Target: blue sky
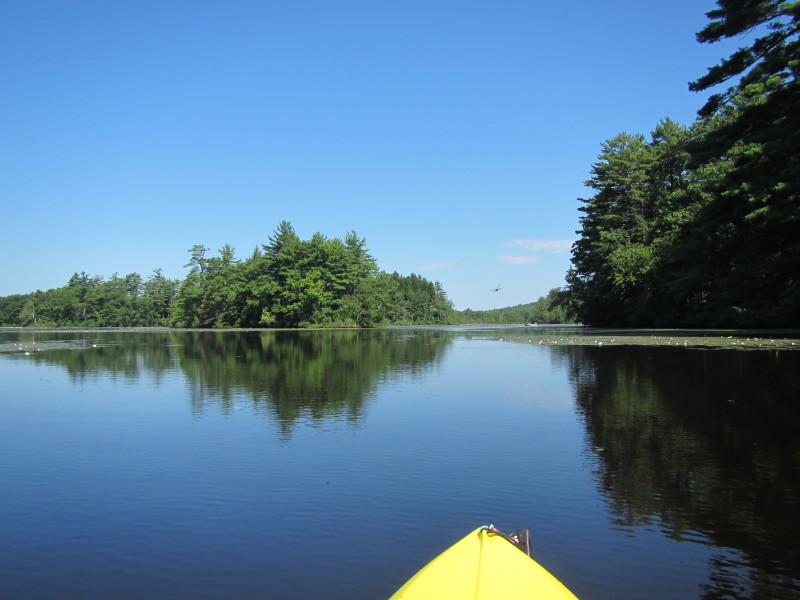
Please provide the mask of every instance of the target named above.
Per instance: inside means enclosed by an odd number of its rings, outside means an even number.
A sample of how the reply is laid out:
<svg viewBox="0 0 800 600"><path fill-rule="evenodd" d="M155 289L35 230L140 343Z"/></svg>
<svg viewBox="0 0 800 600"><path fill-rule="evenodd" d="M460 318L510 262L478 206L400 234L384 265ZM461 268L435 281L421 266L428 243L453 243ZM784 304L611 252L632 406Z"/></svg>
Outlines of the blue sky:
<svg viewBox="0 0 800 600"><path fill-rule="evenodd" d="M579 221L578 198L590 193L583 185L603 141L622 131L649 133L664 116L689 124L705 98L686 87L738 44L700 45L694 39L714 1L619 2L457 1L169 1L1 0L0 5L0 198L2 205L0 296L62 286L74 271L105 276L137 272L146 278L156 267L172 278L184 278L189 247L200 243L214 250L229 242L243 259L267 239L281 220L289 220L303 239L317 232L340 238L353 228L363 237L381 269L440 280L456 308L488 309L530 302L562 284Z"/></svg>

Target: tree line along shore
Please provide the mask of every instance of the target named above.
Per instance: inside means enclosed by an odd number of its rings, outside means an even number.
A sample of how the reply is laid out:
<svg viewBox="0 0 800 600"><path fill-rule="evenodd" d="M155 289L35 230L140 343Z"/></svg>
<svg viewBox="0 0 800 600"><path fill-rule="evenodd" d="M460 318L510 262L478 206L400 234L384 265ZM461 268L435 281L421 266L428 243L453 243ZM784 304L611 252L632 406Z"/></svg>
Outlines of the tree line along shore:
<svg viewBox="0 0 800 600"><path fill-rule="evenodd" d="M735 38L746 44L688 86L698 92L730 86L711 95L689 127L665 117L649 134L623 132L603 142L586 184L593 194L582 200L580 223L565 284L532 303L489 311L455 310L441 284L420 276L381 272L362 239L352 230L342 239L316 234L309 240L300 240L289 222L283 220L268 241L242 261L227 244L213 257L202 244L190 249L189 273L183 281L167 279L159 269L145 279L136 273L107 279L76 272L62 288L0 297L0 326L365 327L392 325L547 322L619 327L766 328L800 328L800 95L800 3L772 0L721 0L707 15L710 21L696 36L700 44Z"/></svg>
<svg viewBox="0 0 800 600"><path fill-rule="evenodd" d="M641 327L800 327L800 118L800 89L797 78L800 67L800 2L719 0L718 8L707 13L710 21L696 36L700 43L712 43L731 37L745 44L688 86L697 92L728 86L710 97L688 128L666 118L648 135L621 133L605 142L586 184L595 193L583 200L581 224L567 277L566 298L581 322L594 325Z"/></svg>
<svg viewBox="0 0 800 600"><path fill-rule="evenodd" d="M455 311L442 285L415 274L405 275L381 271L366 247L366 241L351 230L343 239L326 237L319 232L302 241L289 221L282 221L266 243L257 248L246 260L237 259L233 248L226 244L212 257L206 247L197 245L190 249L189 272L184 280L168 279L158 268L146 280L136 273L108 278L75 272L64 286L50 290L0 297L0 325L37 328L58 327L294 328L335 327L371 327L387 325L429 325L524 322L537 319L544 322L564 322L563 309L556 307L557 289L535 303L491 311Z"/></svg>

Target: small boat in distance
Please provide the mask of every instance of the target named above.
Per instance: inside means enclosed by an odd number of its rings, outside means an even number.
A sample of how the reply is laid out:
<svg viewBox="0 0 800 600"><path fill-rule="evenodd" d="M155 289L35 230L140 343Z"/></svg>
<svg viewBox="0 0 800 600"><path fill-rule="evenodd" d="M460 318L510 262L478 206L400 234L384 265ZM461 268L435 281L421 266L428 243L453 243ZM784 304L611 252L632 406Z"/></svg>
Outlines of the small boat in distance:
<svg viewBox="0 0 800 600"><path fill-rule="evenodd" d="M462 599L479 600L512 600L518 598L535 598L541 600L578 600L575 596L556 578L530 556L530 533L524 529L515 534L506 535L492 525L486 525L475 530L446 550L409 579L389 600L458 600Z"/></svg>
<svg viewBox="0 0 800 600"><path fill-rule="evenodd" d="M539 326L538 322L533 322L531 323L526 323L525 326L528 327L537 327Z"/></svg>

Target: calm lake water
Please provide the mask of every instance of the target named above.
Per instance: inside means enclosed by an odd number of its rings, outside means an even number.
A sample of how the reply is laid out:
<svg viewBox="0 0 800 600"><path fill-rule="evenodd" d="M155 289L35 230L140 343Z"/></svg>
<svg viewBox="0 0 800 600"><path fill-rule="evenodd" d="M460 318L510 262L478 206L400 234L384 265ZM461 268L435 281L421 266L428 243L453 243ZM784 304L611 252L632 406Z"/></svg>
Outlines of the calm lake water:
<svg viewBox="0 0 800 600"><path fill-rule="evenodd" d="M510 328L364 330L360 331L0 333L0 599L172 598L385 599L429 559L477 526L491 522L504 530L531 529L535 557L583 599L797 598L800 587L800 350L745 350L569 343L587 331Z"/></svg>

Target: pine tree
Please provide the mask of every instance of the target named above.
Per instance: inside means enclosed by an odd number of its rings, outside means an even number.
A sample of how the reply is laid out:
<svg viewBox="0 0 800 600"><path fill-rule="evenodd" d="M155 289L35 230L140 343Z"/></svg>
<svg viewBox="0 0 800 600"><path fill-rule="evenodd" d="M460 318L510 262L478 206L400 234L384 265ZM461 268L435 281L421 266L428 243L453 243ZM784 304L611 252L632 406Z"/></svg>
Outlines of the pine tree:
<svg viewBox="0 0 800 600"><path fill-rule="evenodd" d="M699 114L706 119L714 117L716 126L709 128L701 140L692 146L693 167L716 164L723 166L720 177L709 179L706 188L712 198L699 217L698 236L709 241L704 249L718 269L705 277L716 282L715 289L706 299L706 313L716 315L727 324L760 324L774 326L799 326L800 321L800 213L798 203L800 191L800 92L797 77L800 66L800 2L781 2L773 0L719 0L717 9L707 13L711 21L697 36L700 42L707 43L750 34L753 41L708 70L707 74L690 84L690 89L700 91L734 81L725 91L712 95Z"/></svg>

